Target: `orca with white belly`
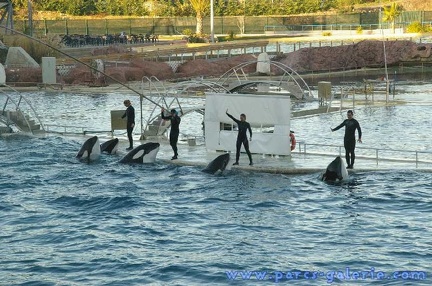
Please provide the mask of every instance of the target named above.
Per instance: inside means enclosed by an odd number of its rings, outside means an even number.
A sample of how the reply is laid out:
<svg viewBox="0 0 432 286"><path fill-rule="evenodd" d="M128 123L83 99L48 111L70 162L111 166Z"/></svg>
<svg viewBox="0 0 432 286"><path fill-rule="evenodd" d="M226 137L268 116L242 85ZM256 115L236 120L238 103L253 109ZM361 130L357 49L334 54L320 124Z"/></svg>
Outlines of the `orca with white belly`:
<svg viewBox="0 0 432 286"><path fill-rule="evenodd" d="M100 145L101 153L115 154L117 152L119 145L119 139L117 138L113 138L115 139L111 139L105 142Z"/></svg>
<svg viewBox="0 0 432 286"><path fill-rule="evenodd" d="M75 156L80 160L82 160L93 161L98 159L100 155L100 148L99 139L97 136L93 136L85 141L82 146L77 155Z"/></svg>
<svg viewBox="0 0 432 286"><path fill-rule="evenodd" d="M324 181L331 182L344 181L348 179L349 177L348 172L342 159L339 155L327 166L326 172L322 175L321 179Z"/></svg>
<svg viewBox="0 0 432 286"><path fill-rule="evenodd" d="M228 153L226 153L219 156L209 163L206 168L201 171L208 173L213 174L214 174L219 171L222 173L226 168L229 164L230 158L230 154Z"/></svg>
<svg viewBox="0 0 432 286"><path fill-rule="evenodd" d="M137 147L132 150L119 161L121 163L154 163L156 159L156 156L159 150L160 145L159 143L155 143L149 142L151 143L146 143L141 145Z"/></svg>

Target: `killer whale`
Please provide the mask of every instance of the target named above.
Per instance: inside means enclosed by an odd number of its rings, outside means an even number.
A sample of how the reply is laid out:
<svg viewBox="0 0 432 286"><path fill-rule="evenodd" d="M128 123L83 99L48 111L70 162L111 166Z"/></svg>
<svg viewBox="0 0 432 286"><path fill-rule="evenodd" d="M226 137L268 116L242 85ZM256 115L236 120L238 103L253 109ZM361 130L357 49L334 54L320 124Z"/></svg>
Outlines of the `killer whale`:
<svg viewBox="0 0 432 286"><path fill-rule="evenodd" d="M212 174L216 173L218 171L222 172L225 170L229 163L230 159L230 155L229 153L225 153L225 154L220 155L208 164L205 169L201 170L204 172Z"/></svg>
<svg viewBox="0 0 432 286"><path fill-rule="evenodd" d="M159 150L160 145L159 143L155 143L149 142L151 143L146 143L141 145L137 147L132 150L119 161L121 163L151 163L155 162L156 156Z"/></svg>
<svg viewBox="0 0 432 286"><path fill-rule="evenodd" d="M96 160L99 158L101 151L100 153L100 148L99 139L97 136L93 136L85 141L82 146L77 155L75 156L80 160L86 160L91 161Z"/></svg>
<svg viewBox="0 0 432 286"><path fill-rule="evenodd" d="M115 139L111 139L101 144L100 143L100 147L101 153L105 152L109 154L114 154L117 152L119 144L119 139L117 138L113 138Z"/></svg>
<svg viewBox="0 0 432 286"><path fill-rule="evenodd" d="M347 180L349 178L348 173L348 172L342 159L339 155L327 166L325 173L322 175L321 180L326 181L332 182L339 181Z"/></svg>

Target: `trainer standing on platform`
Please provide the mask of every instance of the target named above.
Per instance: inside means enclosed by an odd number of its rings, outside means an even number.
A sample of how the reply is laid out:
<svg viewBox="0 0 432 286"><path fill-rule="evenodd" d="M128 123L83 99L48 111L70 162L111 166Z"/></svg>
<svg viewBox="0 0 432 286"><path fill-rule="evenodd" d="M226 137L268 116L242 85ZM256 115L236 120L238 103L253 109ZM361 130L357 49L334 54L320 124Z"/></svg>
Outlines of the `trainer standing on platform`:
<svg viewBox="0 0 432 286"><path fill-rule="evenodd" d="M355 158L355 144L356 146L355 131L357 128L358 132L358 142L362 143L361 136L362 138L362 133L360 125L357 120L353 118L353 111L348 109L347 114L347 118L338 126L332 130L332 132L337 130L345 126L344 147L345 147L347 168L349 169L353 169Z"/></svg>
<svg viewBox="0 0 432 286"><path fill-rule="evenodd" d="M170 160L174 160L178 158L178 150L177 145L179 134L179 127L181 120L181 119L178 115L177 111L175 109L171 109L170 113L172 113L168 116L165 116L164 112L166 111L163 107L161 110L161 115L162 119L171 121L171 128L169 138L170 136L170 144L173 150L174 154L174 156Z"/></svg>
<svg viewBox="0 0 432 286"><path fill-rule="evenodd" d="M241 145L243 144L243 145L248 156L250 161L249 165L253 165L252 157L251 153L249 149L249 145L247 135L247 130L249 130L250 136L250 140L252 140L252 132L250 124L246 121L246 117L245 113L240 115L240 120L236 119L232 115L228 113L228 108L226 111L227 116L229 117L234 121L235 121L238 127L238 133L236 145L236 160L234 164L232 165L239 165L239 161Z"/></svg>
<svg viewBox="0 0 432 286"><path fill-rule="evenodd" d="M129 142L129 147L125 149L128 150L128 151L133 149L133 143L132 132L135 125L135 112L134 108L131 104L130 100L124 100L124 104L127 108L122 118L127 118L127 125L126 123L127 134Z"/></svg>

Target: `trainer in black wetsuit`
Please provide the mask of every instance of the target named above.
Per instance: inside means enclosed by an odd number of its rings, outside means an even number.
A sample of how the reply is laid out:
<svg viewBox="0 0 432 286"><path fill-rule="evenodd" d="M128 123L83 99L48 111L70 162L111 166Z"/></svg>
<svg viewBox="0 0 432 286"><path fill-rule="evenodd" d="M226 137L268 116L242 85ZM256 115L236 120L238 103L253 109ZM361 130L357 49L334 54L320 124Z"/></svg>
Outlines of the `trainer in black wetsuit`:
<svg viewBox="0 0 432 286"><path fill-rule="evenodd" d="M352 169L354 164L355 158L355 151L354 153L356 143L355 134L355 130L358 129L358 142L362 142L361 138L362 134L361 128L359 122L353 118L353 111L348 109L347 115L348 119L345 119L340 125L333 129L330 130L335 131L345 126L344 146L346 153L346 160L348 167L346 168Z"/></svg>
<svg viewBox="0 0 432 286"><path fill-rule="evenodd" d="M122 118L127 118L127 122L126 126L127 130L127 134L129 142L129 147L125 150L132 150L133 148L133 143L132 132L135 125L135 112L134 108L131 104L130 100L126 100L125 99L124 104L127 108Z"/></svg>
<svg viewBox="0 0 432 286"><path fill-rule="evenodd" d="M250 140L252 140L252 132L250 124L246 121L246 117L245 113L240 115L240 120L238 120L228 113L227 109L226 114L234 121L235 121L238 127L238 133L236 145L236 160L234 164L232 165L238 165L239 163L240 151L242 143L248 156L250 161L250 165L254 165L253 164L251 153L249 149L249 145L247 135L247 130L249 130L250 136Z"/></svg>
<svg viewBox="0 0 432 286"><path fill-rule="evenodd" d="M171 121L171 128L169 138L170 136L170 144L174 152L174 157L173 155L172 160L174 160L178 158L178 150L177 145L179 134L179 127L181 120L181 119L178 115L176 110L175 109L171 109L171 113L169 116L165 116L164 112L164 108L162 108L161 115L162 119Z"/></svg>

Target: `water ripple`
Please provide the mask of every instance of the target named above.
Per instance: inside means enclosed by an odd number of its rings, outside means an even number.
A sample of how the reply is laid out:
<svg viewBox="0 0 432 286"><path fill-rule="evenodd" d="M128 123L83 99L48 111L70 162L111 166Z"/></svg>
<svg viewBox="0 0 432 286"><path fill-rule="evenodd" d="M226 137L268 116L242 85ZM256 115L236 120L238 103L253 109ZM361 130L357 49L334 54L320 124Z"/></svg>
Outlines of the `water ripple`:
<svg viewBox="0 0 432 286"><path fill-rule="evenodd" d="M0 140L0 231L0 276L2 285L204 285L249 285L261 282L255 280L229 281L226 271L271 271L318 270L323 272L346 269L367 270L371 268L388 272L404 269L430 272L430 252L432 209L432 174L406 170L355 172L347 184L326 184L318 179L319 174L291 176L254 173L234 170L223 176L210 176L193 167L175 166L161 162L145 165L118 165L118 156L102 156L98 162L87 164L76 161L75 156L82 142L75 138L48 136L43 138L27 136L11 136ZM89 112L101 108L111 109L121 104L123 96L114 94L112 98L102 97L71 96L73 100L80 101ZM341 120L341 115L328 114L315 118L305 119L297 130L307 130L315 140L327 140L319 137L321 126ZM381 112L366 110L357 112L356 117L371 118L369 123L363 120L368 136L391 137L389 122L379 122L380 126L372 126L373 118L382 116ZM404 111L398 107L384 111L402 127L422 121L421 115L416 114L415 119L399 118ZM429 279L425 281L361 281L367 284L394 285L430 285ZM68 121L72 115L66 109L61 111L60 119L47 112L56 122ZM64 94L56 96L40 93L44 97L60 103L70 95ZM309 286L311 281L298 280L282 282ZM329 284L324 277L313 284L320 285ZM395 138L384 144L403 144ZM357 284L357 281L336 281L340 284ZM37 99L37 105L42 107L45 100ZM329 140L340 144L340 138L334 137ZM413 134L414 146L419 138ZM81 110L75 106L68 106L72 110ZM411 106L407 112L415 113Z"/></svg>

